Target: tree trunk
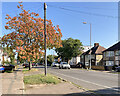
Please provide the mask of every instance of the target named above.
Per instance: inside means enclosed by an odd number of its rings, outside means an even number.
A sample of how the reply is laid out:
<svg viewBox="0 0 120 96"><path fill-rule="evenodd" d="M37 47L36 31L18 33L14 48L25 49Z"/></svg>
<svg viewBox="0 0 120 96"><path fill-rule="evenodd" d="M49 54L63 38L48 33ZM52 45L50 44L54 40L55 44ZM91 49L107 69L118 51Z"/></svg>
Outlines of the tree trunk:
<svg viewBox="0 0 120 96"><path fill-rule="evenodd" d="M30 61L29 63L29 70L31 70Z"/></svg>
<svg viewBox="0 0 120 96"><path fill-rule="evenodd" d="M67 63L69 63L69 59L67 57Z"/></svg>
<svg viewBox="0 0 120 96"><path fill-rule="evenodd" d="M2 62L4 66L4 53L2 56Z"/></svg>

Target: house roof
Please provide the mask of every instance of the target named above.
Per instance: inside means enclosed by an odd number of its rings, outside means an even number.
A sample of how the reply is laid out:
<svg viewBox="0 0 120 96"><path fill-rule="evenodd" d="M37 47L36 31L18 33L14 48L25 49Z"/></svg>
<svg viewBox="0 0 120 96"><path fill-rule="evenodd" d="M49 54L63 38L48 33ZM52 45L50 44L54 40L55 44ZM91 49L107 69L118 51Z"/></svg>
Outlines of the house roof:
<svg viewBox="0 0 120 96"><path fill-rule="evenodd" d="M120 41L117 43L105 50L103 52L109 51L120 50Z"/></svg>
<svg viewBox="0 0 120 96"><path fill-rule="evenodd" d="M91 51L91 54L103 54L102 51L103 51L107 48L105 48L99 45L96 46L96 45L90 49L82 54L82 55L86 55L90 54Z"/></svg>
<svg viewBox="0 0 120 96"><path fill-rule="evenodd" d="M100 54L105 50L107 49L101 46L99 46L96 51L95 53L98 54Z"/></svg>

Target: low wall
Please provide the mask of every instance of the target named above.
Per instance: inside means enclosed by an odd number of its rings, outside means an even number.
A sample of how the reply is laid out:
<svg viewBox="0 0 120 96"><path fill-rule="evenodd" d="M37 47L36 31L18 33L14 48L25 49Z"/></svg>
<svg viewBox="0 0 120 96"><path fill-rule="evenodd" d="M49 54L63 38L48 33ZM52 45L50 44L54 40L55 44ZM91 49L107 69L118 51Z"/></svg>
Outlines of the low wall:
<svg viewBox="0 0 120 96"><path fill-rule="evenodd" d="M92 69L99 70L105 70L104 66L91 66Z"/></svg>

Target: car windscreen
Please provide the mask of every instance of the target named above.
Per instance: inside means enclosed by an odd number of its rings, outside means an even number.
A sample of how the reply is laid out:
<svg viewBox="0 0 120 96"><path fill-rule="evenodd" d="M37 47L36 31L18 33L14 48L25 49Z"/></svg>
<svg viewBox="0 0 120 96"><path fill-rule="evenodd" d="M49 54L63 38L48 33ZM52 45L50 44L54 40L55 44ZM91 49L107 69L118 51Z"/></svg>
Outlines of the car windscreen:
<svg viewBox="0 0 120 96"><path fill-rule="evenodd" d="M65 62L64 62L63 64L69 64Z"/></svg>

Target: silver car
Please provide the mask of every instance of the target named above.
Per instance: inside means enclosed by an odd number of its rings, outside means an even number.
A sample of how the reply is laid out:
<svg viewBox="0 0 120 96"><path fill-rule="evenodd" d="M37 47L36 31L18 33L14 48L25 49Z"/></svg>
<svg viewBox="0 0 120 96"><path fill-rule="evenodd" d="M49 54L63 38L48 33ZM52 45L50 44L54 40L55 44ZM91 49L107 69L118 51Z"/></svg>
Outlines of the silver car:
<svg viewBox="0 0 120 96"><path fill-rule="evenodd" d="M59 64L54 62L52 63L52 67L59 67Z"/></svg>
<svg viewBox="0 0 120 96"><path fill-rule="evenodd" d="M70 69L70 65L66 62L61 62L59 66L59 69L63 69L66 68Z"/></svg>

